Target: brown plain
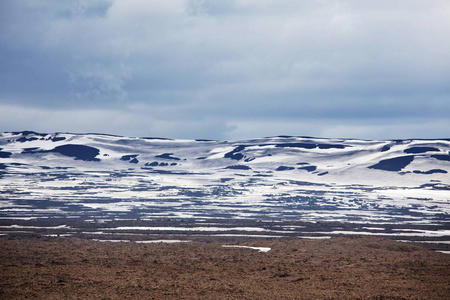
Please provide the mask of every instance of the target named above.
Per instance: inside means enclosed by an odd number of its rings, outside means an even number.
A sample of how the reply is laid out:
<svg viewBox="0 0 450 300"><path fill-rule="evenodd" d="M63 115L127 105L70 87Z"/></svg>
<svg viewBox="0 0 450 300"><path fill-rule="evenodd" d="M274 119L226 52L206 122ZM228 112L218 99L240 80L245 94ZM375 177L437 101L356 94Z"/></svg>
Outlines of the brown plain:
<svg viewBox="0 0 450 300"><path fill-rule="evenodd" d="M450 299L450 255L428 250L412 245L374 237L340 237L327 240L288 239L284 240L256 240L238 243L242 245L273 248L266 253L244 248L224 248L230 241L195 241L187 243L156 243L148 244L97 242L73 238L14 237L2 236L0 240L0 299Z"/></svg>

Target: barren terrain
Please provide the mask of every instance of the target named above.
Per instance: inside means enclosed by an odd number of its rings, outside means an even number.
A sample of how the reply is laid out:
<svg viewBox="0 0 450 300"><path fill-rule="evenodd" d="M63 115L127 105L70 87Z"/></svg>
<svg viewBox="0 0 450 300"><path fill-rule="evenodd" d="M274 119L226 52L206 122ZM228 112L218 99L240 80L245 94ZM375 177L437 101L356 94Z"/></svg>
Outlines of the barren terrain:
<svg viewBox="0 0 450 300"><path fill-rule="evenodd" d="M450 255L438 252L450 253L450 139L369 140L281 136L235 141L222 141L124 137L100 134L46 133L24 131L0 133L0 299L324 299L450 299Z"/></svg>
<svg viewBox="0 0 450 300"><path fill-rule="evenodd" d="M172 243L98 242L74 238L7 235L0 237L0 298L5 299L447 299L450 294L450 255L436 252L412 245L375 237L340 237L328 239L242 239L234 238ZM266 253L257 249L238 247L222 247L225 245L265 247Z"/></svg>

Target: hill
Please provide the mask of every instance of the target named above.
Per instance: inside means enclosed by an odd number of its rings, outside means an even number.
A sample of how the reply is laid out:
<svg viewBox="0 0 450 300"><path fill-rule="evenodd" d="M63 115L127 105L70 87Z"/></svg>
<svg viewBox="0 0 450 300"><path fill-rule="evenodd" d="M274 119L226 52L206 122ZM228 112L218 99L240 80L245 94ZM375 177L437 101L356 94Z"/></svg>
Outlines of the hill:
<svg viewBox="0 0 450 300"><path fill-rule="evenodd" d="M283 136L237 141L182 140L162 138L135 138L100 134L42 133L25 131L0 133L0 230L2 234L13 234L19 232L32 232L44 235L63 235L83 237L91 239L118 239L125 235L145 239L154 234L219 236L294 237L329 237L339 235L372 235L419 242L447 252L450 236L449 218L450 182L450 139L420 140L416 139L380 141Z"/></svg>

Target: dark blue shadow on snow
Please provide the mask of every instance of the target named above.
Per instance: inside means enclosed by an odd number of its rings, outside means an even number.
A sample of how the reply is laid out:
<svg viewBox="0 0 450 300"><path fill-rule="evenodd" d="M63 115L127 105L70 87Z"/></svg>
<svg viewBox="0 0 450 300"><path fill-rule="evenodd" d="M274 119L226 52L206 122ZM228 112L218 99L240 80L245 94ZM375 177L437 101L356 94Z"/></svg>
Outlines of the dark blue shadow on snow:
<svg viewBox="0 0 450 300"><path fill-rule="evenodd" d="M399 171L405 167L409 164L414 160L414 156L412 155L408 155L410 156L405 156L397 157L389 159L382 160L378 163L374 165L368 167L368 168L388 171Z"/></svg>
<svg viewBox="0 0 450 300"><path fill-rule="evenodd" d="M441 173L444 174L449 173L445 170L437 169L431 169L433 170L425 171L414 170L413 173L418 174L423 174L428 175L437 173Z"/></svg>
<svg viewBox="0 0 450 300"><path fill-rule="evenodd" d="M77 160L90 161L99 161L101 160L95 157L99 154L99 150L96 148L88 146L82 145L68 144L66 145L58 146L51 150L47 151L40 151L43 152L54 152L59 153L65 156L73 157Z"/></svg>
<svg viewBox="0 0 450 300"><path fill-rule="evenodd" d="M58 137L56 136L51 139L52 142L56 142L66 140L66 138L64 137Z"/></svg>
<svg viewBox="0 0 450 300"><path fill-rule="evenodd" d="M292 170L295 168L293 167L284 166L280 166L275 170L278 171L283 171Z"/></svg>
<svg viewBox="0 0 450 300"><path fill-rule="evenodd" d="M180 160L180 158L172 156L174 154L172 153L166 153L159 155L155 156L156 158L169 159L176 160Z"/></svg>
<svg viewBox="0 0 450 300"><path fill-rule="evenodd" d="M230 169L243 170L250 170L252 169L248 166L244 165L232 165L227 167L226 168L226 169Z"/></svg>
<svg viewBox="0 0 450 300"><path fill-rule="evenodd" d="M380 151L382 152L386 152L386 151L390 150L391 146L389 145L384 145L381 149Z"/></svg>
<svg viewBox="0 0 450 300"><path fill-rule="evenodd" d="M9 158L12 154L11 152L1 151L0 152L0 158Z"/></svg>
<svg viewBox="0 0 450 300"><path fill-rule="evenodd" d="M437 148L433 147L424 147L418 146L416 147L412 147L404 150L405 153L412 154L416 154L430 152L437 152L441 151Z"/></svg>
<svg viewBox="0 0 450 300"><path fill-rule="evenodd" d="M309 172L312 172L316 170L318 168L315 166L307 166L298 168L300 170L305 170Z"/></svg>
<svg viewBox="0 0 450 300"><path fill-rule="evenodd" d="M228 158L236 160L240 160L244 158L244 155L242 153L238 153L241 151L245 149L245 147L244 145L240 145L233 150L229 152L224 155L224 158Z"/></svg>
<svg viewBox="0 0 450 300"><path fill-rule="evenodd" d="M306 143L283 143L279 144L275 144L275 147L280 148L285 148L283 147L292 148L296 148L313 149L317 148L322 149L343 149L349 146L337 144L324 144Z"/></svg>
<svg viewBox="0 0 450 300"><path fill-rule="evenodd" d="M431 155L431 157L432 157L439 160L446 161L450 161L450 155L446 155L442 154L440 155Z"/></svg>
<svg viewBox="0 0 450 300"><path fill-rule="evenodd" d="M137 154L133 155L123 155L121 158L121 160L125 161L129 161L131 163L137 164L139 161L136 157L139 155Z"/></svg>
<svg viewBox="0 0 450 300"><path fill-rule="evenodd" d="M68 144L64 145L58 146L51 150L38 150L38 147L26 148L22 149L22 154L26 154L47 153L52 152L62 154L62 155L75 158L75 160L92 161L99 161L101 160L95 157L101 152L96 148L88 146L75 144Z"/></svg>

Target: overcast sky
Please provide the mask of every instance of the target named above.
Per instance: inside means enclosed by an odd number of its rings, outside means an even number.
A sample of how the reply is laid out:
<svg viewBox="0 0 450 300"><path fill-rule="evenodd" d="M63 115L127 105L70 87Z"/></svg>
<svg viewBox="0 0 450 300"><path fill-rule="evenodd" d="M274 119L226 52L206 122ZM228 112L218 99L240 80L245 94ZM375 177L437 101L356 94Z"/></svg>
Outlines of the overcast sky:
<svg viewBox="0 0 450 300"><path fill-rule="evenodd" d="M371 139L450 137L450 0L357 0L353 1L307 0L1 0L0 5L0 131L31 130L42 132L98 132L132 136L154 136L178 138L239 139L278 135L304 135L324 137L349 137Z"/></svg>

